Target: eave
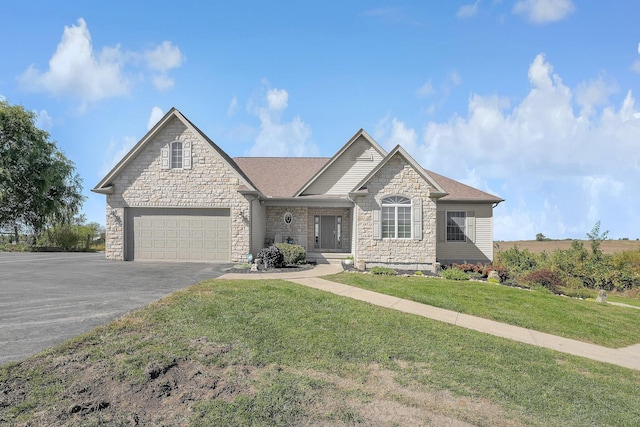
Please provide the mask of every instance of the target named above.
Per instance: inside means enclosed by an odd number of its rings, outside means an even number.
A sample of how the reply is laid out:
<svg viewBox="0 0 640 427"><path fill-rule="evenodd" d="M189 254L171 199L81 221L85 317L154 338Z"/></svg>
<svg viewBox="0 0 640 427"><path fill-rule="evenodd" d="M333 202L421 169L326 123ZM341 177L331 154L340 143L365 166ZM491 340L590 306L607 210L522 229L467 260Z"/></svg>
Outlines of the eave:
<svg viewBox="0 0 640 427"><path fill-rule="evenodd" d="M105 185L107 186L97 187L90 190L91 191L95 193L102 194L113 194L114 190L114 185Z"/></svg>

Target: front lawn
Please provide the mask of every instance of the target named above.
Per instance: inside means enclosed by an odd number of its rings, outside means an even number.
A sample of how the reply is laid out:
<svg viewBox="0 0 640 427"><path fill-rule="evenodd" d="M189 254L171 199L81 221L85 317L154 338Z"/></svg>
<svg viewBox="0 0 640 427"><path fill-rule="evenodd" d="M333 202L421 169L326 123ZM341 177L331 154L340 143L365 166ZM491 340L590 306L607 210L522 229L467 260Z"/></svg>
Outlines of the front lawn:
<svg viewBox="0 0 640 427"><path fill-rule="evenodd" d="M640 343L640 311L633 309L558 296L542 291L525 290L485 282L469 281L453 281L435 278L422 277L380 276L370 274L348 273L341 273L324 278L333 281L366 289L442 308L569 338L615 348L623 347Z"/></svg>
<svg viewBox="0 0 640 427"><path fill-rule="evenodd" d="M26 361L0 366L0 425L161 425L174 426L245 425L268 426L309 425L456 425L461 422L495 426L535 426L636 425L640 417L640 372L518 343L281 281L210 281L200 283Z"/></svg>

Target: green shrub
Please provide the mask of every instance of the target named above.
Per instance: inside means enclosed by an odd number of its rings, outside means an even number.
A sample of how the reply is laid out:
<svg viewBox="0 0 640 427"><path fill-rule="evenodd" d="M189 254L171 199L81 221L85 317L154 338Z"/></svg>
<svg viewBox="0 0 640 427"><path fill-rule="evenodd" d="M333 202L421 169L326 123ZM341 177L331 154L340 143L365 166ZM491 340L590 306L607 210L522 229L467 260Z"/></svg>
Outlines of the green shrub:
<svg viewBox="0 0 640 427"><path fill-rule="evenodd" d="M441 271L441 275L444 279L453 280L469 280L469 275L463 271L457 268L450 268Z"/></svg>
<svg viewBox="0 0 640 427"><path fill-rule="evenodd" d="M284 263L288 265L303 264L306 260L306 252L303 246L285 243L276 243L275 246L279 248L282 252L284 259Z"/></svg>
<svg viewBox="0 0 640 427"><path fill-rule="evenodd" d="M414 274L418 276L422 276L423 274L423 272L419 270L417 272L416 270Z"/></svg>
<svg viewBox="0 0 640 427"><path fill-rule="evenodd" d="M397 275L396 271L390 268L386 267L385 267L375 266L377 267L373 267L369 270L372 274L377 275L387 275L392 276Z"/></svg>
<svg viewBox="0 0 640 427"><path fill-rule="evenodd" d="M523 275L520 281L533 288L537 285L549 290L555 294L560 294L561 292L560 288L565 286L565 283L561 276L553 271L546 269L534 270Z"/></svg>
<svg viewBox="0 0 640 427"><path fill-rule="evenodd" d="M258 254L256 258L261 259L263 263L266 268L276 268L284 266L284 256L282 252L278 247L274 246L270 246L270 247L262 249Z"/></svg>
<svg viewBox="0 0 640 427"><path fill-rule="evenodd" d="M500 282L501 281L497 278L493 277L489 278L486 280L490 283L494 283L499 284Z"/></svg>
<svg viewBox="0 0 640 427"><path fill-rule="evenodd" d="M527 250L528 249L519 250L517 245L507 250L498 252L495 262L495 265L502 266L508 270L511 275L517 276L527 271L532 271L537 268L541 257Z"/></svg>
<svg viewBox="0 0 640 427"><path fill-rule="evenodd" d="M81 240L81 236L73 226L69 225L59 225L47 231L48 237L53 246L59 247L67 251L71 250L76 249Z"/></svg>
<svg viewBox="0 0 640 427"><path fill-rule="evenodd" d="M617 252L612 255L612 260L614 268L618 270L630 270L636 273L640 274L640 248L635 250L628 250L620 252Z"/></svg>

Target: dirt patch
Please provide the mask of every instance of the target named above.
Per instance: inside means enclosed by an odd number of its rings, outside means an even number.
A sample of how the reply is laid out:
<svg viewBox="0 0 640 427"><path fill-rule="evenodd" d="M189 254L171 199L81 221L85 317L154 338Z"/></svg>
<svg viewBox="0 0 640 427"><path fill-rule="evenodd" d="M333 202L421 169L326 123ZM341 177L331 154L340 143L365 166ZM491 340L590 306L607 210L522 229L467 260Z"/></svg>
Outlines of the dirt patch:
<svg viewBox="0 0 640 427"><path fill-rule="evenodd" d="M513 427L524 426L519 421L510 419L500 407L484 399L475 399L453 396L450 392L433 390L415 381L398 378L403 376L402 372L382 368L376 364L368 365L368 373L362 378L355 379L307 370L297 371L304 375L326 381L335 387L336 393L326 394L323 405L333 407L340 419L340 412L359 424L369 426L439 426L464 427L482 425ZM416 367L401 361L399 365L405 365L404 369L428 371L428 366Z"/></svg>
<svg viewBox="0 0 640 427"><path fill-rule="evenodd" d="M139 383L131 383L118 379L112 370L103 363L90 363L83 355L69 355L51 359L31 359L22 363L33 364L31 372L54 369L62 384L56 407L40 407L29 423L16 423L8 416L7 409L14 405L21 405L28 394L37 393L30 377L25 376L12 378L0 385L0 423L12 425L99 425L122 426L150 425L179 426L188 425L199 403L220 399L229 403L240 396L252 396L265 385L264 379L273 377L273 372L283 372L320 381L325 385L320 389L313 391L295 424L302 426L362 425L367 426L446 426L463 427L476 425L517 426L522 424L510 419L500 407L486 400L456 397L445 391L434 391L412 379L409 373L417 371L428 374L428 366L417 367L407 363L399 363L398 371L384 369L374 363L364 369L364 373L345 377L312 370L303 370L284 367L235 365L231 366L211 366L196 360L175 360L165 363L150 363L145 370L146 380ZM203 360L212 355L225 353L231 350L229 346L219 346L202 339L193 342Z"/></svg>

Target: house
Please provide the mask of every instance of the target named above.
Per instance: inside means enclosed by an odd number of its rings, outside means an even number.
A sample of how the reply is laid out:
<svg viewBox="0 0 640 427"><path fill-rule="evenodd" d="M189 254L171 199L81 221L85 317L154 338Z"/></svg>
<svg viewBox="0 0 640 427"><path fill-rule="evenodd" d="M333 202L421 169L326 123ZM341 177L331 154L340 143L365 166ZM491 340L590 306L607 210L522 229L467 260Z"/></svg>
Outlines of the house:
<svg viewBox="0 0 640 427"><path fill-rule="evenodd" d="M399 145L388 153L364 131L360 129L332 158L232 158L174 107L165 115L91 191L106 195L106 259L122 260L242 262L270 243L288 241L304 246L308 253L336 253L353 256L355 263L365 262L367 267L378 265L434 270L437 262L491 262L493 257L493 210L503 199L424 169Z"/></svg>

